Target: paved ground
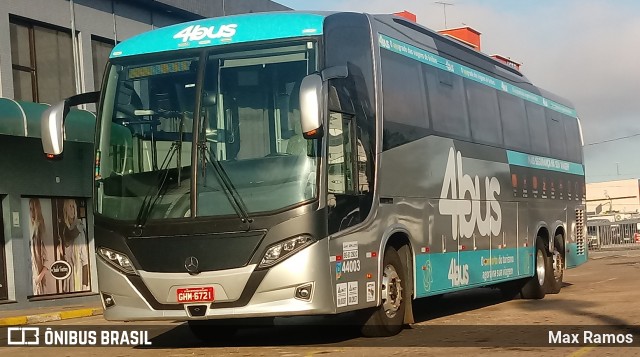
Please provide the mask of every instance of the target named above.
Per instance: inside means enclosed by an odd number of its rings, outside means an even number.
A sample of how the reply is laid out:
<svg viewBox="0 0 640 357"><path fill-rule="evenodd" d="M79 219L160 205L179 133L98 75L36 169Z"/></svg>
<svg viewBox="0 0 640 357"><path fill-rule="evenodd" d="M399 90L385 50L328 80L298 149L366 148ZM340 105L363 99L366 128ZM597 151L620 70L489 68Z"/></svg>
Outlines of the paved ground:
<svg viewBox="0 0 640 357"><path fill-rule="evenodd" d="M219 342L216 346L205 345L193 338L185 325L178 323L154 323L144 327L149 331L152 345L143 347L111 347L107 348L75 347L51 348L4 347L0 349L0 354L9 356L64 356L79 355L102 356L271 356L285 357L319 355L358 356L432 355L437 356L463 355L476 356L536 356L545 355L578 357L583 356L640 356L640 347L601 347L595 346L551 347L536 347L540 332L546 337L549 330L566 330L568 325L581 334L586 330L596 330L605 326L622 325L625 329L615 331L633 334L635 346L640 346L640 251L622 252L596 252L591 255L591 260L583 266L566 272L564 289L557 295L549 295L541 301L514 300L504 301L496 290L482 289L450 295L436 301L428 300L416 306L417 323L397 336L379 339L361 338L351 330L337 330L322 319L278 319L276 327L241 331L236 337ZM48 323L82 328L107 329L128 324L107 322L98 316ZM442 347L462 345L476 347ZM495 341L503 341L500 346L495 346Z"/></svg>

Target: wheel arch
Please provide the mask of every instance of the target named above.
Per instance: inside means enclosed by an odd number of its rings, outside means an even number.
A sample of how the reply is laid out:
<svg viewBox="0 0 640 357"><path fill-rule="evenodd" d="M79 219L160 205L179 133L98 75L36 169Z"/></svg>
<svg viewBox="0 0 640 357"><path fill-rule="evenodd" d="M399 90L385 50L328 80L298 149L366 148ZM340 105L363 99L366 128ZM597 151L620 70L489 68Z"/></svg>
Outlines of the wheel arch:
<svg viewBox="0 0 640 357"><path fill-rule="evenodd" d="M535 242L539 236L542 240L545 246L546 246L548 250L550 245L550 242L552 242L548 225L544 222L539 222L541 223L538 223L535 230L536 234L533 244L534 248L535 246Z"/></svg>
<svg viewBox="0 0 640 357"><path fill-rule="evenodd" d="M411 235L405 226L398 225L394 225L387 230L384 235L379 248L378 271L380 276L383 270L383 261L384 253L388 246L393 247L398 253L403 263L406 276L409 281L404 286L410 290L407 295L404 321L406 325L414 322L412 310L412 301L415 296L415 251L411 239ZM380 298L378 303L381 303Z"/></svg>
<svg viewBox="0 0 640 357"><path fill-rule="evenodd" d="M565 223L558 220L555 224L554 234L553 236L555 240L555 236L560 235L562 235L563 239L562 244L563 242L563 249L566 245L567 235L567 228ZM564 255L565 254L564 249L560 252ZM550 248L554 248L553 247L550 243Z"/></svg>

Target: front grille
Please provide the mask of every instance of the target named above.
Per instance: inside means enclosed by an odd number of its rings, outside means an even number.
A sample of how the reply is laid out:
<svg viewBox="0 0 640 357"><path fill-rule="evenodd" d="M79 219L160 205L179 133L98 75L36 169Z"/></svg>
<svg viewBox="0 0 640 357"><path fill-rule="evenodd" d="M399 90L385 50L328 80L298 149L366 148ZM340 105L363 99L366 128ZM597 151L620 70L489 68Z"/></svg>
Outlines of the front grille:
<svg viewBox="0 0 640 357"><path fill-rule="evenodd" d="M576 217L575 234L577 246L577 255L585 255L585 226L584 222L585 218L583 209L576 209L575 213Z"/></svg>
<svg viewBox="0 0 640 357"><path fill-rule="evenodd" d="M183 273L188 272L185 263L188 258L195 257L197 261L197 272L231 269L246 266L256 250L265 234L262 230L258 232L250 232L228 233L196 235L168 236L140 237L131 237L127 239L127 244L132 252L139 269L150 272L177 273Z"/></svg>

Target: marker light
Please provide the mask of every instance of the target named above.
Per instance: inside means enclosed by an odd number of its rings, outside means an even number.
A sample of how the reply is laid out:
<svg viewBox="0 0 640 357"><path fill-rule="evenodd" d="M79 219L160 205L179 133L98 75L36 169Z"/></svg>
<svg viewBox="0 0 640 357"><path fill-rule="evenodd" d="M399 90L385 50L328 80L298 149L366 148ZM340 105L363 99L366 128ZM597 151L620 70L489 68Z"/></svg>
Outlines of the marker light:
<svg viewBox="0 0 640 357"><path fill-rule="evenodd" d="M272 266L292 255L313 243L314 241L312 237L308 235L301 235L279 242L268 247L265 253L262 260L258 266L258 268L264 268Z"/></svg>
<svg viewBox="0 0 640 357"><path fill-rule="evenodd" d="M98 250L98 255L106 261L123 272L129 274L137 274L134 267L130 260L125 254L114 251L104 247L100 247Z"/></svg>
<svg viewBox="0 0 640 357"><path fill-rule="evenodd" d="M46 154L45 155L46 159L50 161L57 161L62 160L63 156L63 153L56 155L48 153Z"/></svg>

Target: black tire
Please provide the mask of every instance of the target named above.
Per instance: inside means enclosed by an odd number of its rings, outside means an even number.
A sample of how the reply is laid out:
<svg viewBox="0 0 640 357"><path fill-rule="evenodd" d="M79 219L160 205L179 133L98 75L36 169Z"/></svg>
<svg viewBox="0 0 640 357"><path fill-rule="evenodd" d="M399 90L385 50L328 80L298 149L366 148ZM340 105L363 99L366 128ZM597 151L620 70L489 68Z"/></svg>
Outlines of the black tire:
<svg viewBox="0 0 640 357"><path fill-rule="evenodd" d="M547 272L550 268L550 264L547 249L539 236L536 241L536 253L534 261L534 275L530 278L528 280L522 288L521 293L522 298L527 299L543 299L546 293L546 288L545 284L547 279Z"/></svg>
<svg viewBox="0 0 640 357"><path fill-rule="evenodd" d="M371 337L377 337L392 336L397 334L401 331L403 327L407 295L406 280L406 270L395 248L388 246L385 251L383 262L383 280L381 281L380 292L382 297L381 305L372 311L364 312L368 315L361 329L362 336Z"/></svg>
<svg viewBox="0 0 640 357"><path fill-rule="evenodd" d="M560 292L563 284L564 262L565 257L564 242L564 238L560 233L554 237L554 244L555 252L549 257L551 269L547 269L547 276L545 280L546 290L546 294L556 294Z"/></svg>
<svg viewBox="0 0 640 357"><path fill-rule="evenodd" d="M225 342L236 334L238 330L238 327L231 324L228 324L213 320L194 320L188 321L188 325L193 335L203 342L210 343L217 343L217 344Z"/></svg>

